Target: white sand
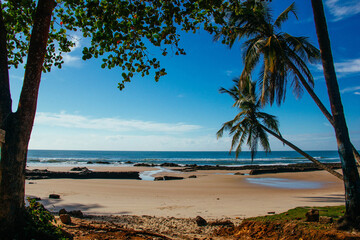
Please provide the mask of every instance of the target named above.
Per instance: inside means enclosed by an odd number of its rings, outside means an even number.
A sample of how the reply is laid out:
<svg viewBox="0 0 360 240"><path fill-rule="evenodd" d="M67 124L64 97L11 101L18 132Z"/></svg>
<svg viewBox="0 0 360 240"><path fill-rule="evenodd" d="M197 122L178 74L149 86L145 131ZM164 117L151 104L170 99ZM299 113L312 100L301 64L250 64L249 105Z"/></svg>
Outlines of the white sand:
<svg viewBox="0 0 360 240"><path fill-rule="evenodd" d="M183 217L194 217L198 215L208 218L221 218L225 217L236 218L264 215L270 212L279 213L298 206L327 206L344 204L344 190L342 182L328 173L323 171L292 173L282 173L251 176L235 175L225 175L235 171L199 171L188 173L166 173L166 175L177 176L185 176L185 180L161 181L121 180L89 179L85 180L79 179L26 180L26 195L40 197L44 205L51 211L57 211L62 208L69 210L78 209L87 214L141 215ZM294 189L270 187L249 183L246 178L280 178L286 180L305 181L320 183L321 187L314 189ZM92 169L102 171L142 171L155 170L153 168L98 167L88 166ZM56 200L47 198L50 193L60 194L62 199ZM48 170L69 170L69 168L59 168L53 167ZM196 175L197 178L186 178L190 175Z"/></svg>

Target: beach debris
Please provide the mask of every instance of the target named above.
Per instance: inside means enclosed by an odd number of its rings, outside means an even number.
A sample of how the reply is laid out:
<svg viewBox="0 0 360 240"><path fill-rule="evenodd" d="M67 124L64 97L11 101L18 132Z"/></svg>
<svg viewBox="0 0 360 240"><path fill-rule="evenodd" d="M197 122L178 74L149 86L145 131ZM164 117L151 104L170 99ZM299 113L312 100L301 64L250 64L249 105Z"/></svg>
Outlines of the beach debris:
<svg viewBox="0 0 360 240"><path fill-rule="evenodd" d="M50 193L49 198L54 199L60 199L60 195L56 194L51 194Z"/></svg>
<svg viewBox="0 0 360 240"><path fill-rule="evenodd" d="M60 216L59 216L62 223L65 224L71 224L71 218L69 214L60 214Z"/></svg>
<svg viewBox="0 0 360 240"><path fill-rule="evenodd" d="M199 226L206 226L208 224L206 220L200 216L197 216L195 219L195 221L198 227Z"/></svg>
<svg viewBox="0 0 360 240"><path fill-rule="evenodd" d="M75 167L71 169L69 170L71 171L91 171L86 167Z"/></svg>
<svg viewBox="0 0 360 240"><path fill-rule="evenodd" d="M275 212L273 211L269 211L271 212L267 212L267 214L275 214Z"/></svg>
<svg viewBox="0 0 360 240"><path fill-rule="evenodd" d="M156 177L155 176L154 181L163 181L165 179L162 177Z"/></svg>
<svg viewBox="0 0 360 240"><path fill-rule="evenodd" d="M308 222L318 222L319 220L319 210L317 209L312 209L308 211L305 215L306 219L305 221Z"/></svg>
<svg viewBox="0 0 360 240"><path fill-rule="evenodd" d="M332 217L324 216L320 216L319 218L319 222L324 224L333 223L333 218Z"/></svg>
<svg viewBox="0 0 360 240"><path fill-rule="evenodd" d="M63 214L67 214L69 212L65 211L67 210L63 208L59 210L59 215Z"/></svg>
<svg viewBox="0 0 360 240"><path fill-rule="evenodd" d="M81 210L71 210L73 211L69 211L68 214L73 217L79 218L83 218L84 216Z"/></svg>
<svg viewBox="0 0 360 240"><path fill-rule="evenodd" d="M197 178L197 176L195 175L191 175L187 178Z"/></svg>

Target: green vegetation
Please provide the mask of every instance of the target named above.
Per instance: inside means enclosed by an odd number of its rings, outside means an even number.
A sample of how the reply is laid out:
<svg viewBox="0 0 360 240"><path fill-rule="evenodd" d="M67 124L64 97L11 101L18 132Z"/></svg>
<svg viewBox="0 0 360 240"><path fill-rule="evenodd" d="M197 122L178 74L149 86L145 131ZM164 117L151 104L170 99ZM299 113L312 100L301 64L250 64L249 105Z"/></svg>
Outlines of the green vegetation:
<svg viewBox="0 0 360 240"><path fill-rule="evenodd" d="M50 240L67 239L63 235L59 227L57 227L52 223L54 222L56 223L54 216L47 210L45 208L42 204L33 199L28 199L29 205L26 209L25 216L25 223L24 232L20 233L19 239L46 239Z"/></svg>
<svg viewBox="0 0 360 240"><path fill-rule="evenodd" d="M331 217L336 221L337 220L344 215L345 210L345 206L328 206L326 207L297 207L293 209L291 209L286 212L278 214L262 216L258 217L250 218L247 220L268 221L283 221L300 220L304 220L305 218L305 214L311 209L318 209L319 211L320 216L324 216Z"/></svg>

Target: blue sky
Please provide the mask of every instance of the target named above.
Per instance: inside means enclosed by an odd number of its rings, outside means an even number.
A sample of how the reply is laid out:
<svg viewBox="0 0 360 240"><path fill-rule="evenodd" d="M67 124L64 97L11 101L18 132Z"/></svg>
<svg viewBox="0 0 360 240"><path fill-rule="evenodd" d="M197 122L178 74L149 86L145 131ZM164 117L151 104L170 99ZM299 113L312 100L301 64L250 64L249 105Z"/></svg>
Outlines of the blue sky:
<svg viewBox="0 0 360 240"><path fill-rule="evenodd" d="M79 38L77 45L70 54L65 55L65 64L61 70L53 69L51 73L43 74L40 89L37 114L30 142L29 149L110 150L203 151L227 151L230 146L230 138L225 135L221 140L216 140L216 133L223 123L233 118L237 111L232 108L232 98L218 92L219 87L231 87L233 78L240 75L242 67L240 44L230 49L219 42L214 42L209 34L203 31L196 34L182 34L181 45L187 52L187 56L178 56L171 54L165 57L155 56L161 59L162 66L166 68L168 74L157 83L150 77L135 76L122 92L117 89L117 84L121 79L121 70L105 70L100 68L101 60L81 61L81 48L86 45L86 40ZM347 121L351 138L355 147L360 148L360 30L360 2L356 0L324 0L334 58ZM295 99L289 87L286 102L280 106L266 107L266 111L277 116L280 122L280 130L285 138L306 150L336 150L336 141L333 130L306 92L301 99ZM313 44L317 46L317 42L310 1L295 0L299 20L292 16L284 26L284 30L296 36L308 36ZM315 92L328 107L327 91L320 65L309 66L315 78ZM12 96L16 108L23 77L23 69L12 70L10 72ZM271 2L275 17L294 1L283 0ZM275 139L271 139L272 150L290 150Z"/></svg>

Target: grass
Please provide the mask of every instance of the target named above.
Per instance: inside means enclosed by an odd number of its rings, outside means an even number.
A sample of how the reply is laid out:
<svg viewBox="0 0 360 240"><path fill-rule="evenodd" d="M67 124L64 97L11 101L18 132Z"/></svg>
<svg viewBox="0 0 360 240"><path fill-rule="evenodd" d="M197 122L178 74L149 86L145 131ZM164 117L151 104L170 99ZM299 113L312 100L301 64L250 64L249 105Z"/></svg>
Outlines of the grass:
<svg viewBox="0 0 360 240"><path fill-rule="evenodd" d="M332 206L330 207L299 207L291 209L286 212L278 214L262 216L259 217L249 218L246 220L250 220L262 222L296 222L300 226L307 229L318 229L316 230L324 229L322 230L333 228L333 223L308 222L305 222L305 214L311 209L318 209L320 216L332 217L334 224L341 217L344 215L345 210L345 206Z"/></svg>

